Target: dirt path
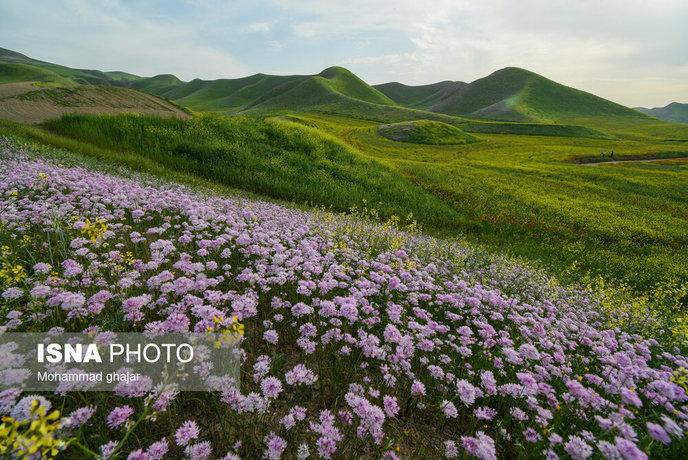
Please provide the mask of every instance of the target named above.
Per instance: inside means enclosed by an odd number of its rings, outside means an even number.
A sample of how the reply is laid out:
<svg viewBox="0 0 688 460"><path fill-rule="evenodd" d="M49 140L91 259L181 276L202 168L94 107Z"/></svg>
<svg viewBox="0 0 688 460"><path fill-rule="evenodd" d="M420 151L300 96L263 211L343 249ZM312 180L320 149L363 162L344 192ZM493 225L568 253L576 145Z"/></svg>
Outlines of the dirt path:
<svg viewBox="0 0 688 460"><path fill-rule="evenodd" d="M603 161L597 162L581 163L581 165L586 166L596 166L610 164L634 163L655 162L662 162L676 160L688 160L688 156L683 157L679 157L659 158L645 159L625 160L621 160Z"/></svg>

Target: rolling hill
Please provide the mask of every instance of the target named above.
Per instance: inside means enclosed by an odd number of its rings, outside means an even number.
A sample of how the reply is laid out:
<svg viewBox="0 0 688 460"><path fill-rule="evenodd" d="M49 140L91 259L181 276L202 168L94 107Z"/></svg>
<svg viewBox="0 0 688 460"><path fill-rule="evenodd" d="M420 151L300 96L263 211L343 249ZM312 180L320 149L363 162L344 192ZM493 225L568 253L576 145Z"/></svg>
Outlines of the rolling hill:
<svg viewBox="0 0 688 460"><path fill-rule="evenodd" d="M394 83L378 85L378 89L398 102L408 106L450 115L497 120L531 122L556 122L564 120L592 116L645 118L639 112L588 93L555 82L532 72L514 67L507 67L469 84L458 82L445 82L429 85L411 87Z"/></svg>
<svg viewBox="0 0 688 460"><path fill-rule="evenodd" d="M683 103L673 102L664 107L649 108L637 107L636 110L657 118L662 120L686 123L688 123L688 103Z"/></svg>

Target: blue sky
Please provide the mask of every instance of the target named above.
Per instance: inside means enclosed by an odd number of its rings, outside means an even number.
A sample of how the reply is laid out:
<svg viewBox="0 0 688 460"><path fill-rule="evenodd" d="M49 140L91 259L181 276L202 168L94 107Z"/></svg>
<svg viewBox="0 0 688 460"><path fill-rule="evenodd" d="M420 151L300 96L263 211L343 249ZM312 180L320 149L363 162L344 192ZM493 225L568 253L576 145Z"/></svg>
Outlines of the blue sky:
<svg viewBox="0 0 688 460"><path fill-rule="evenodd" d="M502 0L472 1L448 0L427 1L407 0L349 1L285 0L223 1L215 0L141 1L125 0L0 0L0 46L22 52L32 57L75 67L126 71L146 76L171 72L184 79L246 76L257 72L283 74L314 73L332 65L343 65L371 84L397 80L411 85L446 80L472 81L505 66L521 66L558 81L630 106L661 106L673 101L688 102L688 1L682 0L595 0Z"/></svg>

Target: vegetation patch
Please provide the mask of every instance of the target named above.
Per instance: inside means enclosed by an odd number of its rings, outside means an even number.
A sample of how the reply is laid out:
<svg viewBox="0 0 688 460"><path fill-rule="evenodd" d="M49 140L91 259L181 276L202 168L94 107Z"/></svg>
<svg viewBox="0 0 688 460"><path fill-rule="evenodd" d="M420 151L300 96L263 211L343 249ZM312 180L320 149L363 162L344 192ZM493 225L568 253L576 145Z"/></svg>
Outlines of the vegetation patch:
<svg viewBox="0 0 688 460"><path fill-rule="evenodd" d="M379 126L377 132L382 136L393 141L406 142L418 144L441 145L451 145L472 143L479 141L476 137L469 134L457 127L436 121L424 120L418 120L407 122L388 124Z"/></svg>

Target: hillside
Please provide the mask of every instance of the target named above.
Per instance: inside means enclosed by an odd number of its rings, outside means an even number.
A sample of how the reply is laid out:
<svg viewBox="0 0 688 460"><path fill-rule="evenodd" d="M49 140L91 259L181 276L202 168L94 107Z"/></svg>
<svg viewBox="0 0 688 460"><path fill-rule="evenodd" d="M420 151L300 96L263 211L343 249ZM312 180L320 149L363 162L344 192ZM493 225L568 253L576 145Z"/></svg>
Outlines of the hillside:
<svg viewBox="0 0 688 460"><path fill-rule="evenodd" d="M662 120L686 123L688 123L688 103L683 103L673 102L664 107L649 108L637 107L635 110L639 111Z"/></svg>
<svg viewBox="0 0 688 460"><path fill-rule="evenodd" d="M476 446L478 459L533 458L522 453L539 433L569 441L537 440L554 456L593 451L589 439L615 454L619 445L634 458L687 458L681 415L686 414L685 353L647 325L640 329L618 322L610 311L626 304L592 287L567 286L555 277L506 257L497 257L466 244L403 232L392 220L383 226L320 210L304 211L256 200L198 192L148 176L121 177L128 172L105 170L103 163L85 162L82 156L0 142L0 223L3 270L1 322L9 332L70 343L61 331L103 343L122 333L146 331L147 343L173 342L174 334L195 331L190 365L166 365L165 373L133 358L127 368L136 370L138 379L109 386L70 387L56 385L33 395L29 371L22 368L24 352L36 346L4 345L5 378L15 386L3 391L4 430L31 447L52 441L59 458L97 458L103 444L119 459L210 458L210 452L230 453L222 458L458 458L458 446ZM630 441L604 429L615 422L634 438ZM657 328L670 329L672 323L663 320ZM40 434L21 437L30 427ZM197 377L206 385L188 386ZM664 442L655 439L660 429Z"/></svg>
<svg viewBox="0 0 688 460"><path fill-rule="evenodd" d="M98 84L105 85L116 84L117 79L107 73L96 70L75 69L34 59L10 50L0 48L0 83L32 81L81 84Z"/></svg>
<svg viewBox="0 0 688 460"><path fill-rule="evenodd" d="M506 68L469 84L459 81L445 81L427 85L410 86L395 82L371 86L343 67L331 67L315 75L269 75L261 73L236 79L194 80L185 82L171 74L143 77L120 71L106 72L76 69L36 60L14 51L0 49L0 83L15 82L41 82L64 86L78 84L123 87L158 96L198 112L216 112L225 114L290 112L297 113L313 112L340 115L387 124L415 120L431 120L464 127L464 131L523 134L541 133L545 135L606 138L621 133L625 135L654 135L659 131L663 135L677 128L662 124L639 112L576 89L570 88L523 69ZM529 127L511 123L503 129L495 126L478 126L478 119L527 123ZM633 128L631 133L626 129L631 121L642 126ZM579 126L599 131L582 133ZM545 129L531 129L536 124L548 125ZM463 126L469 121L462 117L472 118L470 127ZM567 124L565 129L556 128Z"/></svg>
<svg viewBox="0 0 688 460"><path fill-rule="evenodd" d="M532 72L520 68L510 67L495 72L470 84L454 85L451 91L444 91L441 98L436 90L433 97L424 101L422 97L431 95L433 90L447 89L447 83L412 87L393 83L377 86L381 91L385 92L398 102L405 101L405 105L445 114L497 120L550 122L590 116L643 118L643 116L636 111L588 93L555 82Z"/></svg>
<svg viewBox="0 0 688 460"><path fill-rule="evenodd" d="M134 112L143 114L183 118L188 116L182 109L174 104L152 95L131 89L108 86L80 85L58 86L50 84L37 84L28 82L0 84L0 118L26 123L39 123L52 118L57 118L66 113L89 113L93 114Z"/></svg>

